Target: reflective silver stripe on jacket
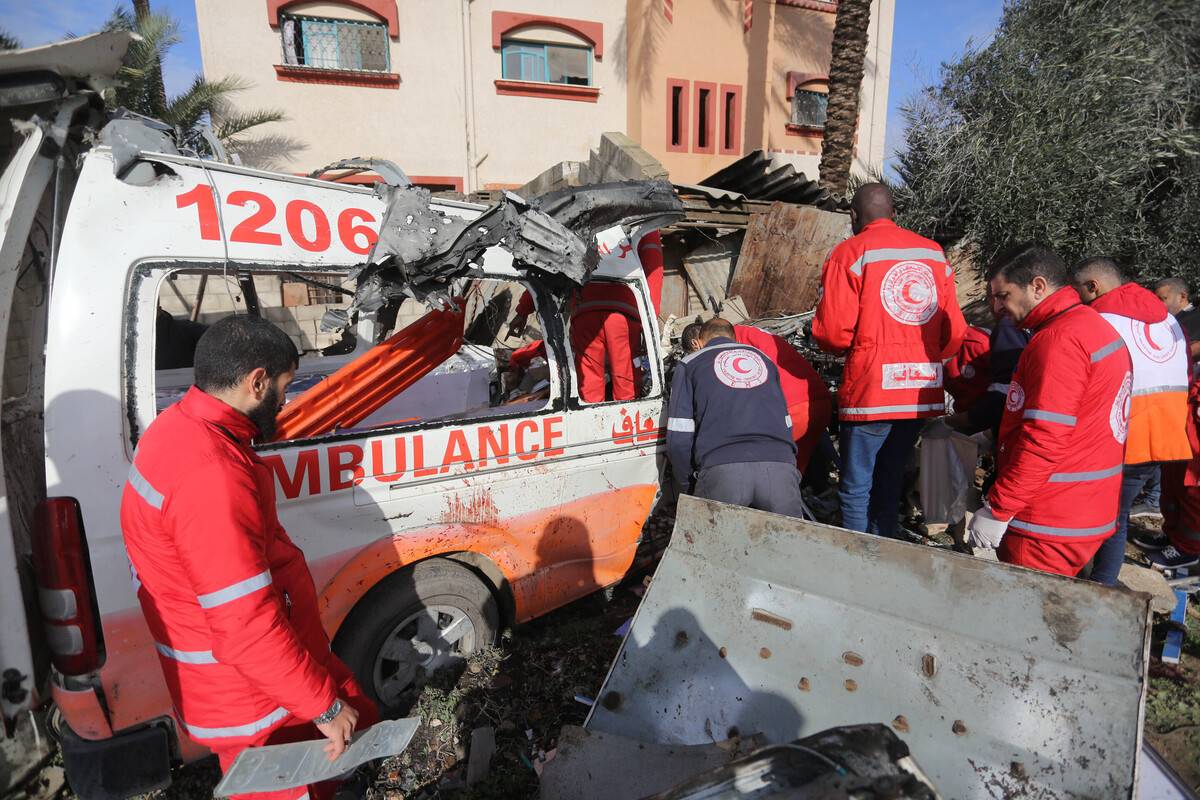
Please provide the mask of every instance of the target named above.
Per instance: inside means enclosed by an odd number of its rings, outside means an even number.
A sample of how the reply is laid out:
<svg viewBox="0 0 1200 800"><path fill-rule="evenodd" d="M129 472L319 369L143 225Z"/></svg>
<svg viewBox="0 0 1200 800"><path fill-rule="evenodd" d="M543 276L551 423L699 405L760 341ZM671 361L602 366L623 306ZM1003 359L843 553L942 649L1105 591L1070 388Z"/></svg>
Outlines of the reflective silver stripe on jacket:
<svg viewBox="0 0 1200 800"><path fill-rule="evenodd" d="M601 310L618 311L638 319L639 316L637 308L628 304L617 301L609 301L590 301L582 303L574 308L574 313L578 313L595 310Z"/></svg>
<svg viewBox="0 0 1200 800"><path fill-rule="evenodd" d="M790 414L785 416L784 421L787 428L792 428L793 424Z"/></svg>
<svg viewBox="0 0 1200 800"><path fill-rule="evenodd" d="M1049 482L1056 483L1061 483L1084 482L1104 479L1116 476L1122 474L1123 470L1123 465L1119 465L1106 469L1093 471L1077 472L1054 473L1049 477Z"/></svg>
<svg viewBox="0 0 1200 800"><path fill-rule="evenodd" d="M705 346L689 354L680 360L680 363L686 364L693 360L703 353L710 352L722 349L730 349L737 348L752 351L769 360L765 353L752 346L734 342L724 344Z"/></svg>
<svg viewBox="0 0 1200 800"><path fill-rule="evenodd" d="M694 419L686 418L673 418L668 418L667 430L670 431L690 433L695 431L695 424Z"/></svg>
<svg viewBox="0 0 1200 800"><path fill-rule="evenodd" d="M128 477L128 483L143 500L156 509L161 510L164 500L163 495L152 486L141 474L138 470L135 464L131 464L130 471Z"/></svg>
<svg viewBox="0 0 1200 800"><path fill-rule="evenodd" d="M936 411L944 410L944 403L936 403L932 404L900 405L850 408L842 408L841 413L845 415L862 415L882 413L894 413Z"/></svg>
<svg viewBox="0 0 1200 800"><path fill-rule="evenodd" d="M1125 347L1123 339L1119 338L1091 354L1091 362L1094 363L1099 361L1117 351Z"/></svg>
<svg viewBox="0 0 1200 800"><path fill-rule="evenodd" d="M210 609L238 599L271 584L272 578L270 571L266 570L261 573L213 592L196 596L202 608Z"/></svg>
<svg viewBox="0 0 1200 800"><path fill-rule="evenodd" d="M1010 383L993 383L988 386L988 392L998 392L1007 395L1010 388Z"/></svg>
<svg viewBox="0 0 1200 800"><path fill-rule="evenodd" d="M637 245L638 250L662 250L662 244L657 242L643 241Z"/></svg>
<svg viewBox="0 0 1200 800"><path fill-rule="evenodd" d="M184 725L193 739L202 740L251 736L268 728L287 717L289 713L286 708L280 707L257 721L242 725L215 728L197 726L184 722Z"/></svg>
<svg viewBox="0 0 1200 800"><path fill-rule="evenodd" d="M1069 426L1073 426L1077 424L1077 417L1056 412L1034 409L1025 409L1023 413L1023 419L1033 419L1059 423Z"/></svg>
<svg viewBox="0 0 1200 800"><path fill-rule="evenodd" d="M1167 392L1188 392L1188 386L1184 385L1164 385L1160 386L1145 387L1133 390L1133 396L1139 396Z"/></svg>
<svg viewBox="0 0 1200 800"><path fill-rule="evenodd" d="M1059 527L1034 524L1017 519L1013 519L1010 523L1011 528L1028 532L1062 536L1089 536L1101 534L1113 529L1117 523L1115 519L1105 525L1083 528Z"/></svg>
<svg viewBox="0 0 1200 800"><path fill-rule="evenodd" d="M884 261L899 261L906 260L927 259L946 264L945 257L943 251L927 248L884 248L865 252L851 265L850 271L857 275L861 275L866 264ZM950 269L947 263L946 267L948 276Z"/></svg>
<svg viewBox="0 0 1200 800"><path fill-rule="evenodd" d="M218 663L211 651L187 651L177 650L161 643L156 642L155 646L158 652L166 657L181 663L194 664L214 664Z"/></svg>

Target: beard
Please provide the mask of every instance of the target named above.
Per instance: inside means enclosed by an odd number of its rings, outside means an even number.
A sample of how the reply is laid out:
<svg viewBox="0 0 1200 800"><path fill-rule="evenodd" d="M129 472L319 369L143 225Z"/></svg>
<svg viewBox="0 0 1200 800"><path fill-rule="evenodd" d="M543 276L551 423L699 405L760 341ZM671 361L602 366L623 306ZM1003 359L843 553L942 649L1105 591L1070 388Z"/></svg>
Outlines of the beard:
<svg viewBox="0 0 1200 800"><path fill-rule="evenodd" d="M280 394L272 384L268 389L261 403L247 414L251 421L258 427L259 435L255 438L258 443L270 442L275 437L276 431L278 410L280 405Z"/></svg>

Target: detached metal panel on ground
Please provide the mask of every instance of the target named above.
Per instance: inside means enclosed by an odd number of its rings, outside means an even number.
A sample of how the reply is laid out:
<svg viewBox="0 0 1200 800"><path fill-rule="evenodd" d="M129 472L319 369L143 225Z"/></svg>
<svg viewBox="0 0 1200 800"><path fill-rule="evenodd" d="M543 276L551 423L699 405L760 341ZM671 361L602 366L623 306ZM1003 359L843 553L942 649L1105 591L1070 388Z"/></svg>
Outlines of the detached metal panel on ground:
<svg viewBox="0 0 1200 800"><path fill-rule="evenodd" d="M674 535L586 725L588 729L670 744L701 744L762 731L769 742L786 742L836 725L882 722L895 728L944 797L1132 798L1142 734L1150 628L1149 597L951 553L684 496L680 501Z"/></svg>

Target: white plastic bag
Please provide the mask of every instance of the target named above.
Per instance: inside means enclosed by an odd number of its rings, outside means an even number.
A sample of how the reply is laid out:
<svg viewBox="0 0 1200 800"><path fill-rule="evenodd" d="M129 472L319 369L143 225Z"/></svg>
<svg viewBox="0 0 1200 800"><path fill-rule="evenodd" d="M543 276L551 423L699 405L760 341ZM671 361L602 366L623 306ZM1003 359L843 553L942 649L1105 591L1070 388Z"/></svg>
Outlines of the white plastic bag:
<svg viewBox="0 0 1200 800"><path fill-rule="evenodd" d="M978 455L978 442L971 437L951 429L939 419L925 428L920 445L920 469L918 485L926 524L953 524L965 518L969 490L973 484Z"/></svg>

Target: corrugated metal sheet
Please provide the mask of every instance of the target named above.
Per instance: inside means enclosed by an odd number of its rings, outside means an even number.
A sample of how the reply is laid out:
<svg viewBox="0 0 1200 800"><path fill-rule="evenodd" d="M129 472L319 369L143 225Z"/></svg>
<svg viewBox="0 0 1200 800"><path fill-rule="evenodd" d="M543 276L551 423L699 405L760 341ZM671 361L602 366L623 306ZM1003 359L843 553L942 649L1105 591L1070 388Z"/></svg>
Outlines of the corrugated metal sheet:
<svg viewBox="0 0 1200 800"><path fill-rule="evenodd" d="M772 200L803 205L814 205L827 210L836 210L839 206L819 185L815 180L811 180L803 173L797 173L791 164L775 168L770 157L763 150L756 150L721 170L700 181L701 185L710 189L720 189L739 193L752 200Z"/></svg>

